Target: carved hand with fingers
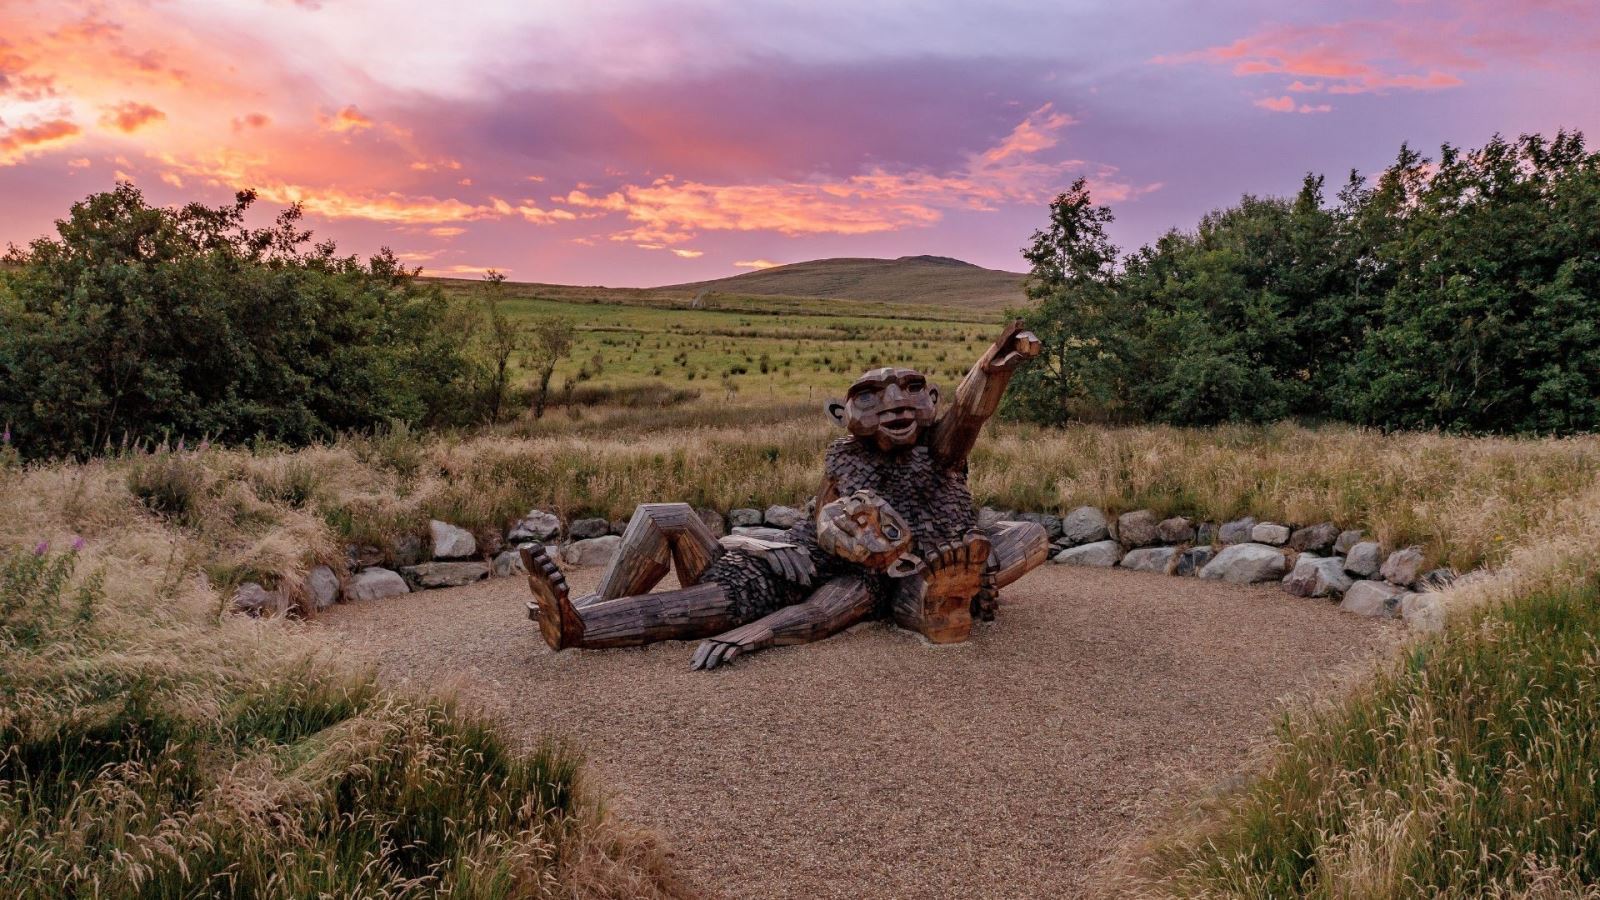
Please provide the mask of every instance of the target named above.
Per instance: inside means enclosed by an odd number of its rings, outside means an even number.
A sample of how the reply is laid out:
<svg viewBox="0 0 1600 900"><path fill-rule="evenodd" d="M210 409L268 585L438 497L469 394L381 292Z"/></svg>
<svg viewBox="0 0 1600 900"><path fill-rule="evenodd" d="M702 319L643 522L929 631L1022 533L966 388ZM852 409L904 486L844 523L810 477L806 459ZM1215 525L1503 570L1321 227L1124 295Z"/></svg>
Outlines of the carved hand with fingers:
<svg viewBox="0 0 1600 900"><path fill-rule="evenodd" d="M913 534L908 524L883 498L869 490L858 490L849 496L837 499L824 506L818 515L818 544L825 551L840 558L877 570L899 575L907 573L897 571L915 562L903 559L912 542Z"/></svg>
<svg viewBox="0 0 1600 900"><path fill-rule="evenodd" d="M1016 319L1009 324L992 346L984 361L984 370L991 373L1008 373L1013 371L1025 362L1038 356L1042 349L1042 343L1034 333L1024 329L1022 319Z"/></svg>

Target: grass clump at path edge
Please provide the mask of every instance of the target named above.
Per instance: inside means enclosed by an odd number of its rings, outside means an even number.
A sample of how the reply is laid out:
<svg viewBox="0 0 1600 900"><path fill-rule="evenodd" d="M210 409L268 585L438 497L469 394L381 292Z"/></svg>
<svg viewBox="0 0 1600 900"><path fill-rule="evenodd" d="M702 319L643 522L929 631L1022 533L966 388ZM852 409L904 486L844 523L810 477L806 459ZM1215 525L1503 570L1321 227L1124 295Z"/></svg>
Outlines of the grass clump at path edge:
<svg viewBox="0 0 1600 900"><path fill-rule="evenodd" d="M508 746L489 725L443 698L415 699L383 691L371 679L331 661L289 622L202 621L169 608L133 613L107 600L105 568L83 574L94 553L41 547L0 551L0 894L9 897L260 897L363 896L420 897L672 896L677 891L650 841L614 829L581 781L579 757L553 744L523 752Z"/></svg>
<svg viewBox="0 0 1600 900"><path fill-rule="evenodd" d="M1144 893L1163 896L1315 897L1320 898L1597 896L1600 873L1600 681L1600 587L1594 583L1477 607L1442 633L1418 643L1346 698L1288 714L1279 725L1269 768L1249 786L1200 814L1188 830L1169 837L1146 859Z"/></svg>

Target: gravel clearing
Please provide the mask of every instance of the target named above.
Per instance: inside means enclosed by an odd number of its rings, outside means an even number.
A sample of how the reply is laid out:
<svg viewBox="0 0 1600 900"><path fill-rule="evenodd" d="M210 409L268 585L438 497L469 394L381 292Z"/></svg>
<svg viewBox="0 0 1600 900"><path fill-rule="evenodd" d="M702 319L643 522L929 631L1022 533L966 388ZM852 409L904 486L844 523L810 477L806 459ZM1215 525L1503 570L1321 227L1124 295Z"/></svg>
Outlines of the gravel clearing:
<svg viewBox="0 0 1600 900"><path fill-rule="evenodd" d="M639 649L549 652L524 614L526 582L506 579L334 608L317 620L337 633L351 654L376 663L385 680L429 689L448 684L530 743L548 732L577 741L621 816L661 834L686 880L709 897L1082 896L1115 861L1115 855L1179 802L1244 769L1285 695L1334 689L1396 640L1397 627L1341 613L1330 602L1287 597L1277 585L1249 586L1123 571L1044 566L1007 590L997 622L978 626L966 644L938 648L884 624L867 624L818 644L769 650L710 673L688 670L694 644L673 642ZM569 572L576 594L594 588L600 570Z"/></svg>

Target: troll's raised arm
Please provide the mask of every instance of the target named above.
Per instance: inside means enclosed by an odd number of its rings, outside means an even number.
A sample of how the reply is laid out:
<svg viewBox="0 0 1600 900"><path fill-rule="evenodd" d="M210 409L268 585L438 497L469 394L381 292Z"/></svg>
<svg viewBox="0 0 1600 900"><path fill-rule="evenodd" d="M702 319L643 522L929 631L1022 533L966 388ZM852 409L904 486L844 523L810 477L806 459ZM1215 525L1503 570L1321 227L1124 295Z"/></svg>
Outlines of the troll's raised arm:
<svg viewBox="0 0 1600 900"><path fill-rule="evenodd" d="M953 400L943 411L934 425L928 444L934 457L947 468L964 465L984 425L997 410L1007 385L1017 368L1040 353L1042 344L1033 333L1024 329L1021 319L1012 321L974 365L957 388Z"/></svg>

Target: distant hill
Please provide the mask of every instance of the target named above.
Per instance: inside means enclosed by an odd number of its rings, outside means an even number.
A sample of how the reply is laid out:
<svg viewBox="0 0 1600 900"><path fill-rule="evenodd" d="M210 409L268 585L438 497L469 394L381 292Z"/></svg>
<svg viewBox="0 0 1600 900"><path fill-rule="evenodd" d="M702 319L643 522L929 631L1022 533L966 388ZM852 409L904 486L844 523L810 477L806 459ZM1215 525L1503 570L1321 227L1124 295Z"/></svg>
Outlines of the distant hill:
<svg viewBox="0 0 1600 900"><path fill-rule="evenodd" d="M714 280L664 286L658 290L725 293L748 295L834 298L994 310L1024 303L1023 274L983 268L957 259L923 255L889 259L867 258L831 258L777 266Z"/></svg>

